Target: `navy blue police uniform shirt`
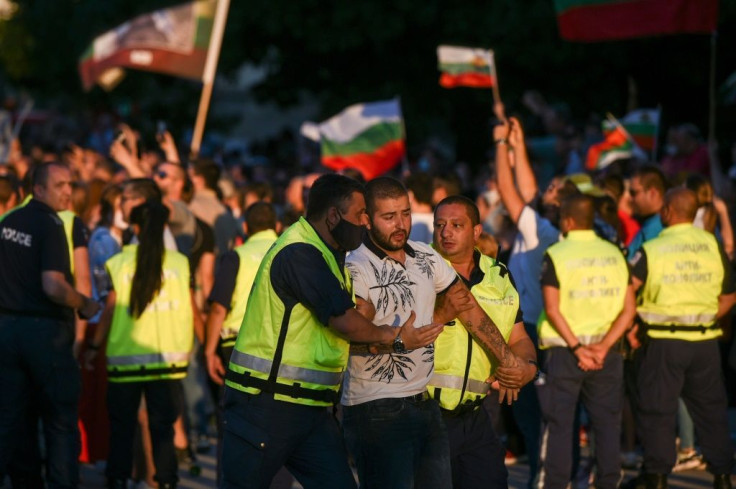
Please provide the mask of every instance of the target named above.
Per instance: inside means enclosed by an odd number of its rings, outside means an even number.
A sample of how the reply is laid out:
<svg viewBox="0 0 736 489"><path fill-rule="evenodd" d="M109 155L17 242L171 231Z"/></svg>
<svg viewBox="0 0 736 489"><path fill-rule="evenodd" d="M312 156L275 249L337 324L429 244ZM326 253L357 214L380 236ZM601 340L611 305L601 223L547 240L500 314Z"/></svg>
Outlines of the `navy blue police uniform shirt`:
<svg viewBox="0 0 736 489"><path fill-rule="evenodd" d="M63 320L73 320L73 310L52 302L44 292L42 284L42 272L47 271L61 272L69 284L73 283L70 269L69 250L64 230L63 223L52 208L33 198L26 206L10 213L0 224L0 303L0 313L44 317Z"/></svg>

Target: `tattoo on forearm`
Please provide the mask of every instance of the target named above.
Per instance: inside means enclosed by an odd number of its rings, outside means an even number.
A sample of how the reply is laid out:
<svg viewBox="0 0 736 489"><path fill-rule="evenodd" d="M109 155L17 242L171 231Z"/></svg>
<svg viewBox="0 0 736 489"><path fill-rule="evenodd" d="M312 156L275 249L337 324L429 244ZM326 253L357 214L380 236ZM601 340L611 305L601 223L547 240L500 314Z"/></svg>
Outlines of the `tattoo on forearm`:
<svg viewBox="0 0 736 489"><path fill-rule="evenodd" d="M493 355L498 359L501 366L508 367L513 367L517 366L516 358L513 354L499 331L487 316L484 315L477 326L470 320L464 322L468 330L471 334L487 352Z"/></svg>

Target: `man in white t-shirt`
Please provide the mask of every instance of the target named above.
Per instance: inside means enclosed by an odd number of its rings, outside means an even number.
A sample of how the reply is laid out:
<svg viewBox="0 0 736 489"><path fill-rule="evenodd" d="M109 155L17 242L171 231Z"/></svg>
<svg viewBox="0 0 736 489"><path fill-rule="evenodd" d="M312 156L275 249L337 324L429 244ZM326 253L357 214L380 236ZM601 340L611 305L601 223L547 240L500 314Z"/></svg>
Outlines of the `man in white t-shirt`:
<svg viewBox="0 0 736 489"><path fill-rule="evenodd" d="M404 328L390 348L377 354L357 345L352 349L343 386L344 428L347 445L356 461L361 487L400 488L446 488L452 485L447 435L437 402L429 398L426 388L434 367L434 345L419 348L413 328ZM459 317L463 324L449 327L465 327L490 352L507 365L518 366L520 361L510 351L496 327L471 296L454 271L437 252L425 244L408 240L411 223L411 210L406 190L400 182L383 176L366 184L366 205L369 218L368 233L362 245L348 256L346 263L353 279L355 295L372 304L374 310L373 323L379 325L387 324L398 327L415 315L415 324L429 324L434 319L444 322ZM508 397L515 398L517 391L508 391ZM435 302L444 305L435 312Z"/></svg>

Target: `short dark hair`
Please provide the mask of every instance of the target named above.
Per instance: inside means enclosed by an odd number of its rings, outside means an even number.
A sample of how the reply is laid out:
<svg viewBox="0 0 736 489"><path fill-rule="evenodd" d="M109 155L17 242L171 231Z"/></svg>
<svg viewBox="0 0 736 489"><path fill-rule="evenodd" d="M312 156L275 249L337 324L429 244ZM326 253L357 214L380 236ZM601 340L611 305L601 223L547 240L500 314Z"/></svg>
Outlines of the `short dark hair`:
<svg viewBox="0 0 736 489"><path fill-rule="evenodd" d="M217 190L218 183L221 173L220 169L214 161L206 159L201 159L193 161L192 168L195 174L203 177L206 188L213 190Z"/></svg>
<svg viewBox="0 0 736 489"><path fill-rule="evenodd" d="M374 179L368 182L365 187L365 195L367 211L370 216L375 209L375 204L378 199L397 199L408 195L408 191L400 181L391 177L383 176Z"/></svg>
<svg viewBox="0 0 736 489"><path fill-rule="evenodd" d="M330 207L337 207L343 212L347 211L346 203L351 197L354 192L365 195L365 189L361 183L348 177L337 174L325 174L316 179L311 187L307 204L306 218L309 220L315 220L324 216Z"/></svg>
<svg viewBox="0 0 736 489"><path fill-rule="evenodd" d="M571 217L577 226L583 229L592 229L595 215L595 205L593 197L581 193L570 195L563 199L560 208L560 217L563 218Z"/></svg>
<svg viewBox="0 0 736 489"><path fill-rule="evenodd" d="M633 176L638 177L644 190L648 190L654 187L663 197L666 192L668 187L666 178L661 169L653 165L643 165L634 172Z"/></svg>
<svg viewBox="0 0 736 489"><path fill-rule="evenodd" d="M433 179L429 174L422 172L419 172L410 174L405 180L406 188L412 192L415 200L420 203L430 205L432 204L433 186Z"/></svg>
<svg viewBox="0 0 736 489"><path fill-rule="evenodd" d="M451 195L439 202L435 208L435 215L442 206L456 204L465 207L468 216L473 226L480 224L480 216L479 211L475 203L467 197L462 195Z"/></svg>
<svg viewBox="0 0 736 489"><path fill-rule="evenodd" d="M52 167L57 167L69 170L69 166L57 161L52 162L48 162L39 164L35 166L32 170L31 180L31 184L32 188L38 185L45 187L48 181L49 174Z"/></svg>
<svg viewBox="0 0 736 489"><path fill-rule="evenodd" d="M153 179L147 178L133 178L124 182L123 189L128 188L134 193L146 201L161 202L162 200L162 195L161 191Z"/></svg>
<svg viewBox="0 0 736 489"><path fill-rule="evenodd" d="M258 201L249 206L245 212L245 221L247 225L249 235L269 229L276 229L276 214L273 205L264 201Z"/></svg>

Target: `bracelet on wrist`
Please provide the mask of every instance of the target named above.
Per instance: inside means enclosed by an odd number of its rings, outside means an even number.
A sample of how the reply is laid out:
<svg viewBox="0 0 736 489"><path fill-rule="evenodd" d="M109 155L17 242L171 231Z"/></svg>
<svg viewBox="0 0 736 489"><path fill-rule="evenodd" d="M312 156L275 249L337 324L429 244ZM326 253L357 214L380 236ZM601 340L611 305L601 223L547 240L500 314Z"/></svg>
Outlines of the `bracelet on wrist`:
<svg viewBox="0 0 736 489"><path fill-rule="evenodd" d="M502 139L498 139L494 140L494 145L499 146L497 145L503 144L508 146L509 145L509 141L508 138L500 138Z"/></svg>
<svg viewBox="0 0 736 489"><path fill-rule="evenodd" d="M576 345L569 347L568 347L571 352L574 353L583 345L581 343L577 343Z"/></svg>

